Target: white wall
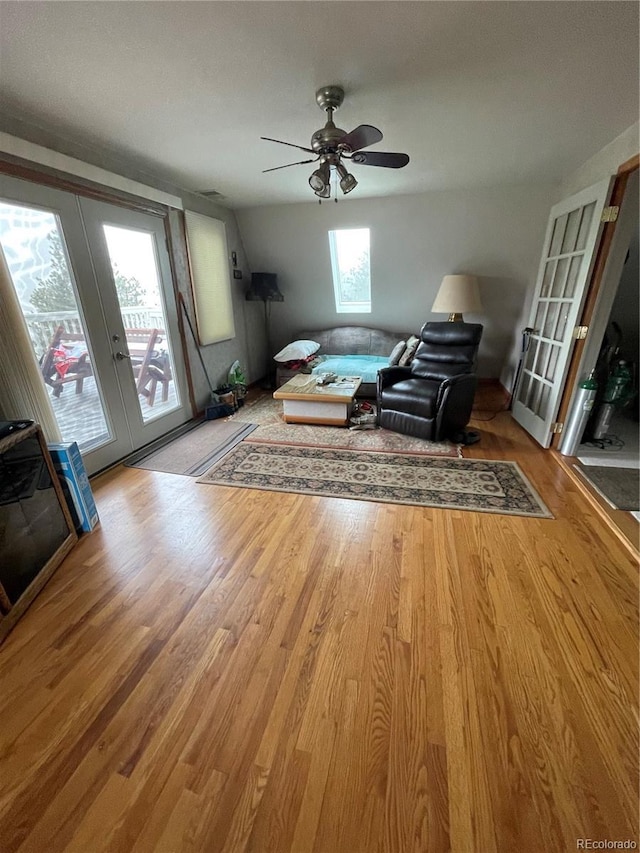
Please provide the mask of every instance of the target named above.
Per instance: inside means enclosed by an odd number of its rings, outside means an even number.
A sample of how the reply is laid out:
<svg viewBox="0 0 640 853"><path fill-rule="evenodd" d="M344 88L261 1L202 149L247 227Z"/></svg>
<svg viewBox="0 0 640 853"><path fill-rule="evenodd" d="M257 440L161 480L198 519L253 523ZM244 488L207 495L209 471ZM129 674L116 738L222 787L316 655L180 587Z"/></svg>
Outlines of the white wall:
<svg viewBox="0 0 640 853"><path fill-rule="evenodd" d="M273 304L274 347L287 342L300 330L354 324L417 332L425 320L446 320L446 316L431 314L430 309L444 274L468 271L479 276L484 313L464 319L485 324L478 367L481 377L501 378L508 388L518 359L520 332L525 324L550 207L558 188L550 185L443 192L358 200L357 193L339 201L241 209L235 212L251 269L276 273L286 302ZM336 314L334 303L327 232L333 228L370 227L371 235L372 314Z"/></svg>
<svg viewBox="0 0 640 853"><path fill-rule="evenodd" d="M596 183L605 177L616 174L619 167L640 152L640 123L636 122L574 171L565 177L561 182L556 200L559 201L575 193Z"/></svg>

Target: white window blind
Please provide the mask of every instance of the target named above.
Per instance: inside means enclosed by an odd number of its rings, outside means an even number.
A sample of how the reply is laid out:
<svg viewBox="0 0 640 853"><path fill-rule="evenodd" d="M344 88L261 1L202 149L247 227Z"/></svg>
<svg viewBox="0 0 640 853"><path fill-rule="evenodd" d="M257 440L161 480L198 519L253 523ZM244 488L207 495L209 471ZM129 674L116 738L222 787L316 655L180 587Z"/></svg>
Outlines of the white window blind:
<svg viewBox="0 0 640 853"><path fill-rule="evenodd" d="M200 345L206 345L234 338L235 332L225 225L223 221L185 210L185 222L198 334Z"/></svg>

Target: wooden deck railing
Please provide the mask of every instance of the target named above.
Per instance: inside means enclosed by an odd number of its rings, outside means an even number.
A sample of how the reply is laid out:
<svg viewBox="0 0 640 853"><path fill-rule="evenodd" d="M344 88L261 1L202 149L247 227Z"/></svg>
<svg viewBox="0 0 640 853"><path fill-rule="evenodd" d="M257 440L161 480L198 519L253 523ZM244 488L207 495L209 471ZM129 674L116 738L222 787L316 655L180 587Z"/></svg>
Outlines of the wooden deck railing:
<svg viewBox="0 0 640 853"><path fill-rule="evenodd" d="M77 311L58 311L50 312L25 314L25 319L38 360L47 352L51 341L58 327L62 325L69 334L82 334L84 330L80 316ZM137 306L121 308L124 328L164 328L164 318L162 308Z"/></svg>

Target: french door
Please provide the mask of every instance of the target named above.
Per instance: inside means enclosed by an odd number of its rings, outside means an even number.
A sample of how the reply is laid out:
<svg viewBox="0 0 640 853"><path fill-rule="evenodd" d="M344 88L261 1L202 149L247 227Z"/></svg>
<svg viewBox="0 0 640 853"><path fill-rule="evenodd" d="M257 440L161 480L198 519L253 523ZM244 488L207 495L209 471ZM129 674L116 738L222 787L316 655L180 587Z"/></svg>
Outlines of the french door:
<svg viewBox="0 0 640 853"><path fill-rule="evenodd" d="M573 345L575 327L583 305L602 226L601 219L603 209L609 196L611 181L606 179L561 202L551 209L527 333L527 345L517 386L514 393L513 416L544 448L551 444L552 424L557 414Z"/></svg>
<svg viewBox="0 0 640 853"><path fill-rule="evenodd" d="M187 387L162 217L78 196L72 193L0 175L0 241L23 312L45 384L64 441L78 441L89 474L102 469L191 418L185 391Z"/></svg>

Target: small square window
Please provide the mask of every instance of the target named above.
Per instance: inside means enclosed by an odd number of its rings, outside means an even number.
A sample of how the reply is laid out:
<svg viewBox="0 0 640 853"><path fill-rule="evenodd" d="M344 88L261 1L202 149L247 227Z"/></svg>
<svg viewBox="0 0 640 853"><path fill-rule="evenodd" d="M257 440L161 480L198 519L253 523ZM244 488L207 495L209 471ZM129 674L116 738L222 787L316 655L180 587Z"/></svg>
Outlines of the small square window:
<svg viewBox="0 0 640 853"><path fill-rule="evenodd" d="M368 228L329 231L329 239L335 300L337 313L371 313L370 252L370 233Z"/></svg>

